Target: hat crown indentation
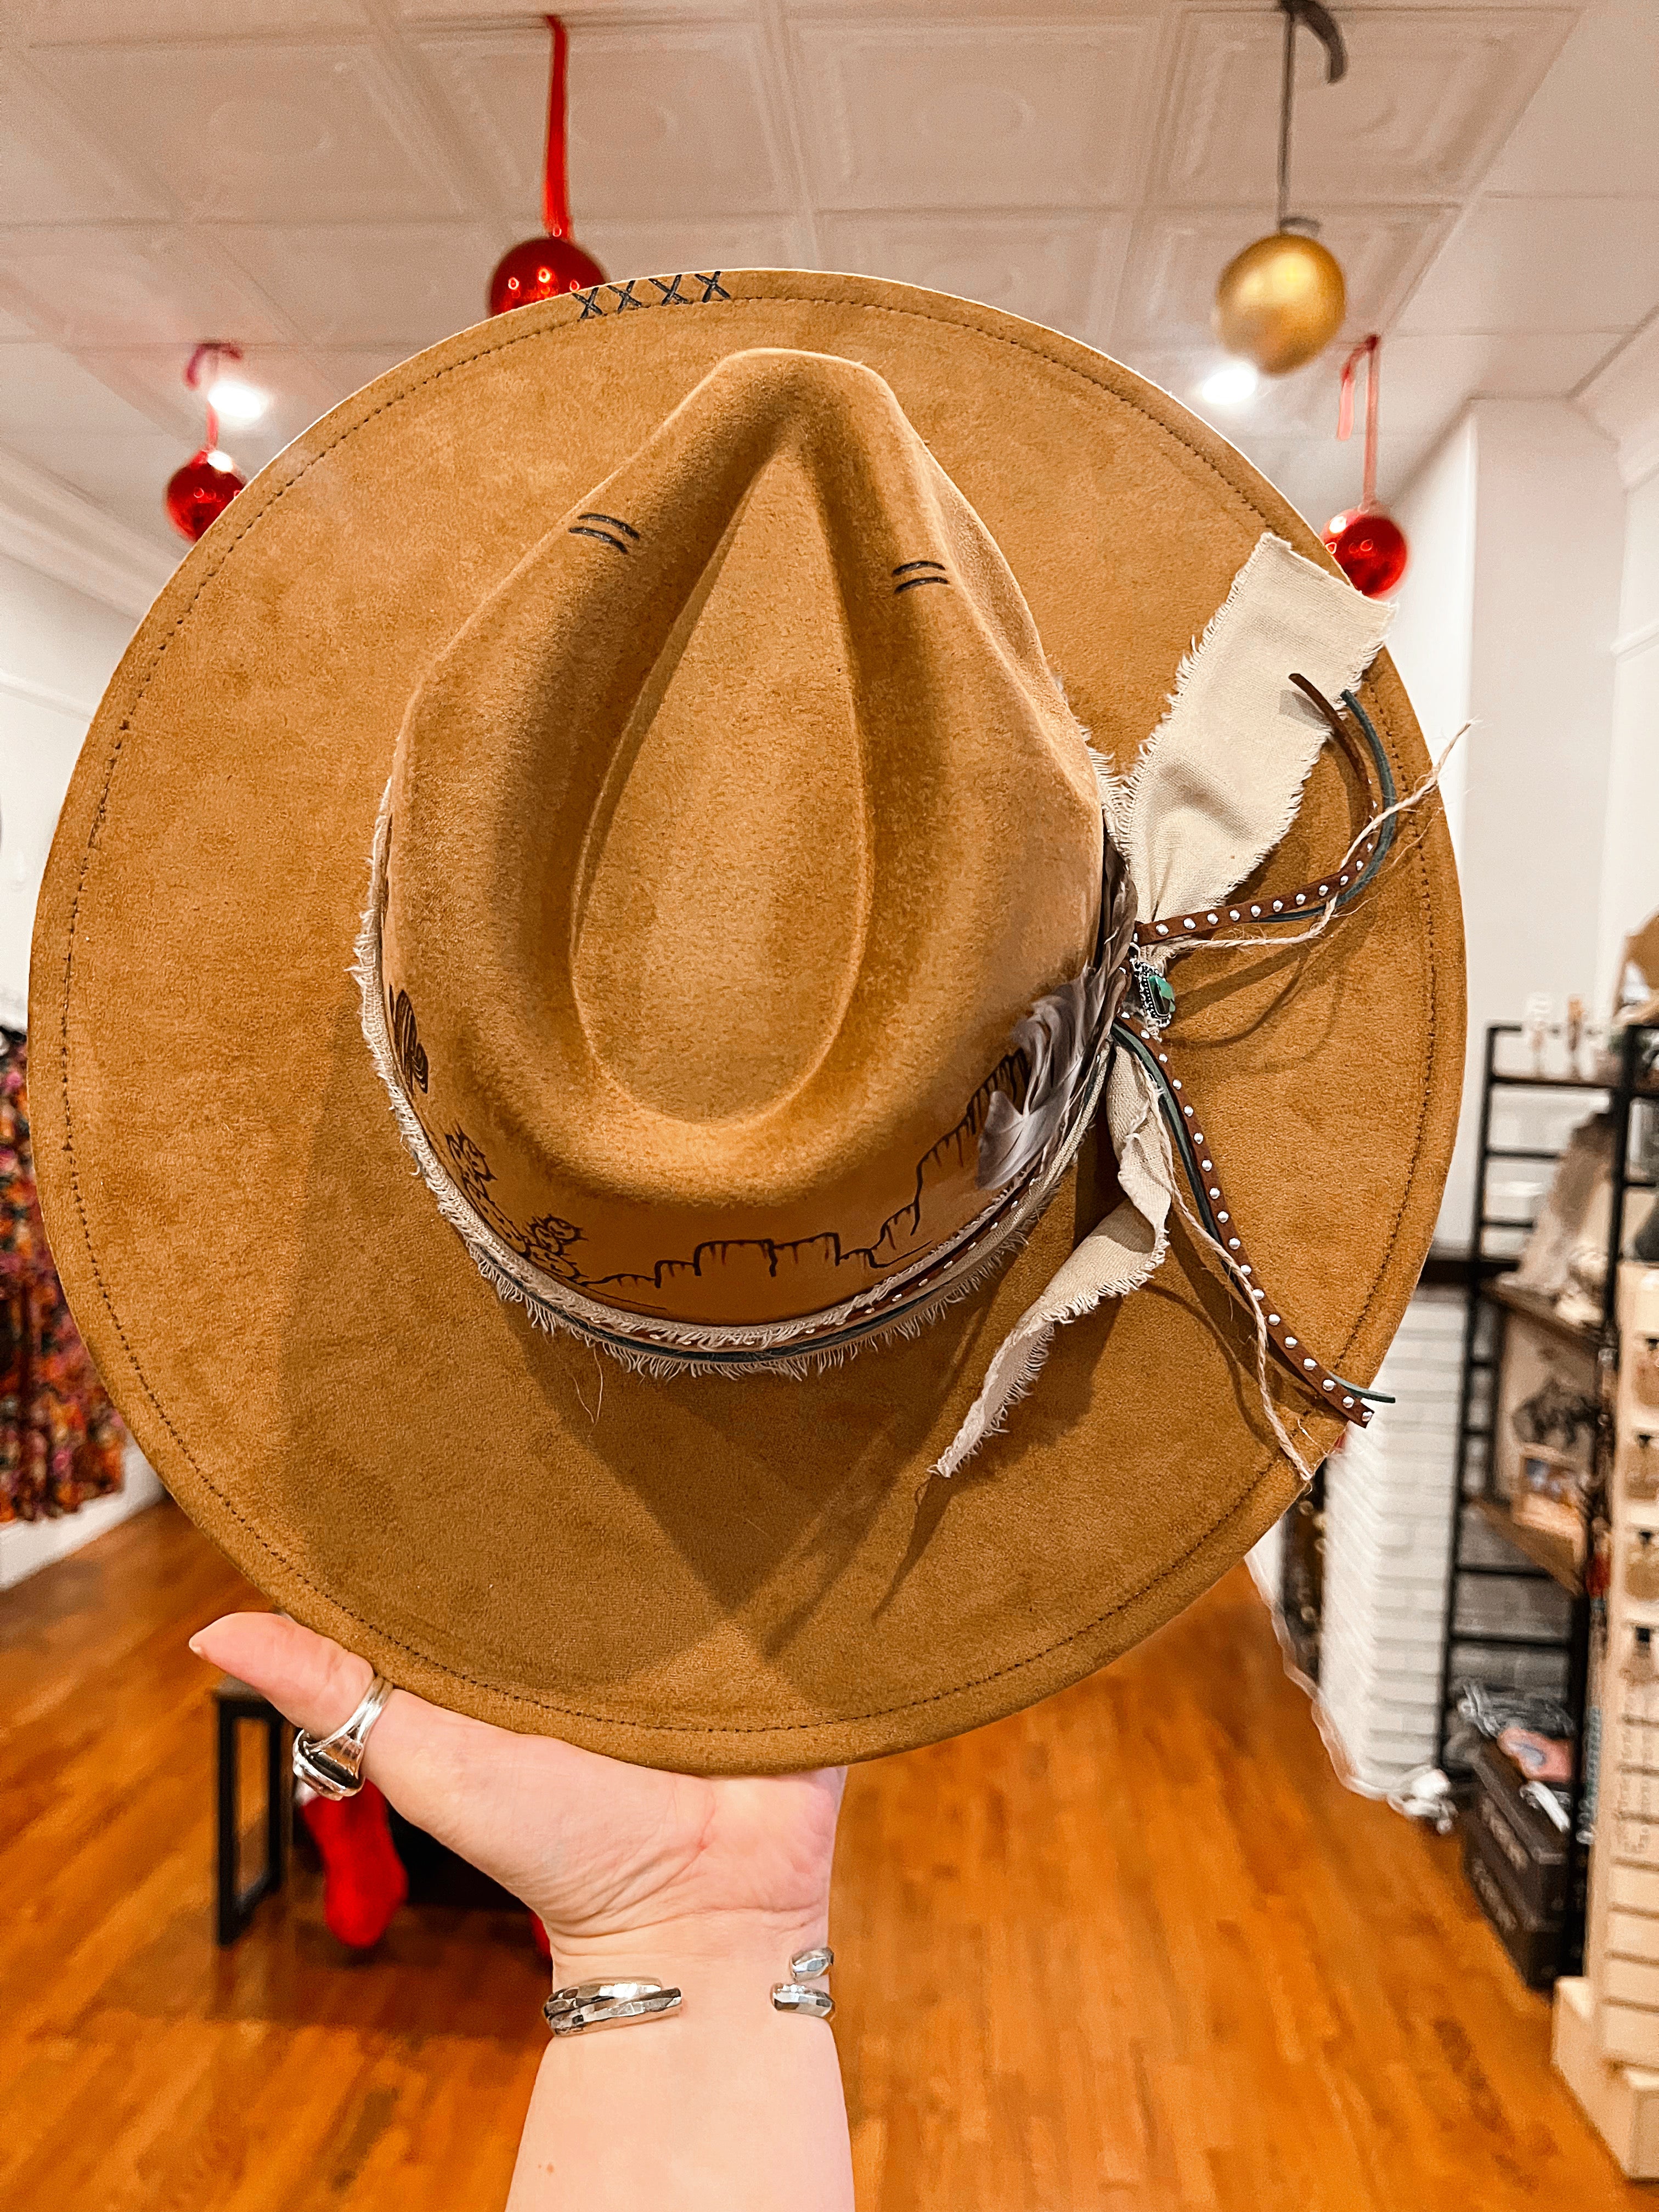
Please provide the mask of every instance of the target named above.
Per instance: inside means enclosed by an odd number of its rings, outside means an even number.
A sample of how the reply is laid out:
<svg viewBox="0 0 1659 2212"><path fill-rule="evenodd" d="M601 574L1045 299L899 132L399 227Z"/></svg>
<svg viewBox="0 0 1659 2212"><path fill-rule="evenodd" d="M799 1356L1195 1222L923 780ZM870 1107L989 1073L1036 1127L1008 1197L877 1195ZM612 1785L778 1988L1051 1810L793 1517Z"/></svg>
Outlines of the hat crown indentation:
<svg viewBox="0 0 1659 2212"><path fill-rule="evenodd" d="M530 552L434 668L405 720L392 787L398 835L386 927L386 975L419 1003L432 1091L414 1102L435 1142L461 1127L488 1152L495 1204L519 1223L550 1215L580 1229L585 1273L637 1275L657 1297L664 1259L731 1245L723 1287L699 1264L690 1297L710 1319L829 1306L915 1253L883 1226L903 1214L921 1251L978 1215L975 1143L943 1143L1002 1060L1013 1022L1085 957L1097 912L1101 827L1093 773L1017 585L988 532L873 372L842 359L773 351L729 356L644 445ZM813 1255L752 1284L739 1254L789 1247ZM846 1254L865 1254L860 1284L844 1281Z"/></svg>

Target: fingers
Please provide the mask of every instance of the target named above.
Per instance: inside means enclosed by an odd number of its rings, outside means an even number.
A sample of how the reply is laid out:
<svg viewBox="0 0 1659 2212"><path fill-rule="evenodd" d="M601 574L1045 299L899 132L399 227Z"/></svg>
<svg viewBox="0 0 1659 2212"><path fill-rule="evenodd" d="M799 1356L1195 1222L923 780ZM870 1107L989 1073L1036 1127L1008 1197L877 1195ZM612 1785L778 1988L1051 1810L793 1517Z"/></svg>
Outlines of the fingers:
<svg viewBox="0 0 1659 2212"><path fill-rule="evenodd" d="M343 1724L367 1692L374 1675L369 1662L283 1616L270 1613L233 1613L216 1621L191 1638L190 1649L205 1660L249 1683L297 1726L316 1735L325 1735Z"/></svg>

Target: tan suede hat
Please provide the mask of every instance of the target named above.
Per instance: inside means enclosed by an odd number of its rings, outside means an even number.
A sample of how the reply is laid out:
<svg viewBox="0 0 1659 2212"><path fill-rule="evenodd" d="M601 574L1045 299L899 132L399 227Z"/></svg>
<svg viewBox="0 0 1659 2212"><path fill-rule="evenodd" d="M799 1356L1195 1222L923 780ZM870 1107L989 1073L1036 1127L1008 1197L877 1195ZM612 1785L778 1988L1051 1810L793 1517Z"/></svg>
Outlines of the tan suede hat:
<svg viewBox="0 0 1659 2212"><path fill-rule="evenodd" d="M866 279L753 271L641 279L519 311L410 361L317 423L246 489L187 558L135 638L90 732L54 845L34 939L33 1109L43 1204L67 1295L114 1397L174 1494L264 1589L406 1687L482 1717L671 1768L776 1771L896 1750L996 1717L1101 1665L1200 1592L1270 1524L1364 1398L1427 1250L1455 1129L1462 1056L1462 946L1451 850L1376 608L1352 593L1281 498L1176 402L1073 341L963 301Z"/></svg>

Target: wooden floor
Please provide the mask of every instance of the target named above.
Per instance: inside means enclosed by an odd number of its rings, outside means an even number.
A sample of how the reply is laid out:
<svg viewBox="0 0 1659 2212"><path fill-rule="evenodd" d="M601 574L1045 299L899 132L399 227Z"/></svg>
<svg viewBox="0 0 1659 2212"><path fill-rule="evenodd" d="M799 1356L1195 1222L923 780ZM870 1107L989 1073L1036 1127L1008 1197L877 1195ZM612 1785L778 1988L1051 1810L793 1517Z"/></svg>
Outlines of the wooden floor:
<svg viewBox="0 0 1659 2212"><path fill-rule="evenodd" d="M1656 2201L1622 2180L1549 2066L1547 2003L1522 1989L1463 1888L1453 1850L1337 1787L1302 1697L1284 1680L1267 1618L1243 1572L1116 1668L1020 1717L946 1746L854 1770L846 1803L834 1924L839 2020L863 2212L1173 2212L1173 2207L1296 2212L1575 2212ZM545 2039L538 2008L545 1985L520 1914L407 1911L371 1960L347 1958L322 1928L315 1878L304 1871L228 1954L212 1944L210 1676L185 1650L187 1633L249 1593L172 1506L161 1505L0 1598L0 2200L17 2212L313 2212L314 2208L495 2212L503 2200L519 2121Z"/></svg>

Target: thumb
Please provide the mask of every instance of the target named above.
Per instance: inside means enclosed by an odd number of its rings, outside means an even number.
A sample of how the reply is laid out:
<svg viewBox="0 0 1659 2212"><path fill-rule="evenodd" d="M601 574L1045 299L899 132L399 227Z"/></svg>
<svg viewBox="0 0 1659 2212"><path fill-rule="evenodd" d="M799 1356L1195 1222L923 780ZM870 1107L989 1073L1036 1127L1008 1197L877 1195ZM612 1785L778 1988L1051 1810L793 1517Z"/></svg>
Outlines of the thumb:
<svg viewBox="0 0 1659 2212"><path fill-rule="evenodd" d="M374 1671L368 1662L285 1617L270 1612L225 1615L191 1638L190 1648L197 1656L240 1678L265 1697L296 1726L320 1737L342 1726L368 1690Z"/></svg>
<svg viewBox="0 0 1659 2212"><path fill-rule="evenodd" d="M225 1615L189 1639L194 1654L244 1680L269 1700L295 1726L316 1736L325 1736L345 1723L368 1690L374 1674L368 1662L284 1616L269 1612ZM412 1817L418 1817L409 1800L420 1797L432 1738L447 1717L410 1692L394 1690L371 1730L365 1749L363 1771Z"/></svg>

